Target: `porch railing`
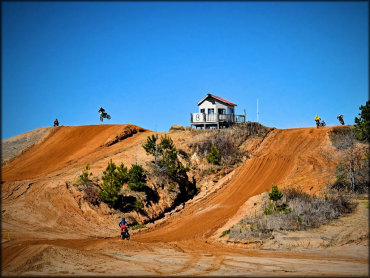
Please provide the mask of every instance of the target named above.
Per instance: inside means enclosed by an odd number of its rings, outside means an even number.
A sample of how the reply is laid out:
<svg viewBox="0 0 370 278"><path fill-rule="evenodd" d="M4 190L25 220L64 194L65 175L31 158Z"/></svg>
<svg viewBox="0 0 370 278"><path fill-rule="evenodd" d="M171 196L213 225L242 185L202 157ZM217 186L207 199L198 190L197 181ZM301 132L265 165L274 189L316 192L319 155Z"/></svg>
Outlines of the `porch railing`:
<svg viewBox="0 0 370 278"><path fill-rule="evenodd" d="M195 113L191 113L191 118L190 120L191 124L202 123L230 123L245 122L245 117L244 115L226 114L215 114Z"/></svg>

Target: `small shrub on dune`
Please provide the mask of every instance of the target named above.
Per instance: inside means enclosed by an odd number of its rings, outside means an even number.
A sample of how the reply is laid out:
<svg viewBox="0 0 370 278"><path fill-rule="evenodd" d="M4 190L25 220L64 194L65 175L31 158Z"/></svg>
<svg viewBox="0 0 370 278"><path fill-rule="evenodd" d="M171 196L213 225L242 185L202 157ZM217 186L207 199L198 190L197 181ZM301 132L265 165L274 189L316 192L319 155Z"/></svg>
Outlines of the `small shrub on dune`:
<svg viewBox="0 0 370 278"><path fill-rule="evenodd" d="M213 145L212 144L210 151L210 152L206 157L207 161L212 164L216 165L220 165L220 154L218 148Z"/></svg>
<svg viewBox="0 0 370 278"><path fill-rule="evenodd" d="M99 188L90 186L91 187L88 187L84 190L85 194L83 198L88 202L93 205L98 206L101 202L101 200L99 196L98 195L98 189Z"/></svg>
<svg viewBox="0 0 370 278"><path fill-rule="evenodd" d="M142 211L144 207L143 203L139 200L137 199L135 202L134 206L134 210L138 212L141 212Z"/></svg>
<svg viewBox="0 0 370 278"><path fill-rule="evenodd" d="M257 237L262 238L270 236L273 231L286 230L284 231L295 230L304 230L318 227L334 220L343 215L353 212L357 205L345 196L339 195L328 195L324 197L319 197L310 195L304 192L300 188L294 187L282 190L281 194L271 195L269 196L282 196L278 201L282 204L276 205L268 199L263 205L264 209L264 213L253 218L249 217L244 218L236 225L230 229L230 238L238 240L245 240L252 237Z"/></svg>

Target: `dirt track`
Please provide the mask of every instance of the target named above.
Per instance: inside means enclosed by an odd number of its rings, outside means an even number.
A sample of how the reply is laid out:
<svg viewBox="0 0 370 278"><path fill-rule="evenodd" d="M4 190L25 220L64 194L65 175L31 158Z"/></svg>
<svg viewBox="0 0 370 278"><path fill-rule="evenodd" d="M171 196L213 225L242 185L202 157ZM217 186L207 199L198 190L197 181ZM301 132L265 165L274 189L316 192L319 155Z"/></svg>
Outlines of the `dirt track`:
<svg viewBox="0 0 370 278"><path fill-rule="evenodd" d="M80 127L63 127L50 134L40 145L36 145L3 167L2 202L3 239L11 232L12 239L3 243L3 269L5 275L24 274L74 274L79 275L87 273L121 275L117 269L124 265L127 275L188 275L322 275L368 275L366 254L355 258L337 253L323 257L319 252L307 253L251 251L223 245L214 241L215 234L238 210L248 198L270 189L272 183L287 185L300 174L304 174L301 184L308 185L308 180L316 180L307 190L316 191L325 184L325 179L317 179L325 162L318 147L324 147L327 142L327 132L331 127L320 129L314 128L275 130L270 134L247 162L239 168L230 182L219 190L201 201L187 204L184 210L146 232L133 235L131 242L122 242L115 238L116 219L94 213L82 215L62 182L73 176L79 167L94 160L92 169L101 170L110 157L118 157L131 161L149 132L139 133L108 148L100 147L126 127L117 125ZM144 159L142 151L138 156ZM47 260L50 255L54 260ZM26 226L19 228L20 223Z"/></svg>

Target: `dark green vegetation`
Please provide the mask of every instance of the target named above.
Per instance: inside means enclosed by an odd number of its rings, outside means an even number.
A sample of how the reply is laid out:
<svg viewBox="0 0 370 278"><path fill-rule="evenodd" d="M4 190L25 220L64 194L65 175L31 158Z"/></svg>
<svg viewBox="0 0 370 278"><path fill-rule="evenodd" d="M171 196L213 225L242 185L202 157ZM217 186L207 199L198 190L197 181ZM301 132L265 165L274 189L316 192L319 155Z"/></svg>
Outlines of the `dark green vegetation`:
<svg viewBox="0 0 370 278"><path fill-rule="evenodd" d="M370 101L368 100L365 105L365 106L362 105L358 108L362 111L359 114L359 118L355 117L355 130L356 138L361 141L368 141L369 143L370 137Z"/></svg>
<svg viewBox="0 0 370 278"><path fill-rule="evenodd" d="M269 199L275 202L281 199L283 196L282 192L278 189L277 185L272 185L272 189L270 193L269 194Z"/></svg>
<svg viewBox="0 0 370 278"><path fill-rule="evenodd" d="M210 152L206 157L207 161L212 164L216 165L220 165L220 154L218 148L213 145L212 144Z"/></svg>
<svg viewBox="0 0 370 278"><path fill-rule="evenodd" d="M146 175L144 170L142 166L135 164L134 163L128 173L128 186L131 190L138 191L143 191L146 186Z"/></svg>
<svg viewBox="0 0 370 278"><path fill-rule="evenodd" d="M121 183L119 178L120 176L119 170L118 170L116 165L111 160L108 164L107 168L106 169L103 173L102 180L103 181L100 187L100 191L99 191L98 195L102 201L106 203L110 206L112 207L117 206L117 202L119 198L119 196L120 190L123 184ZM127 175L127 167L126 169L126 177Z"/></svg>

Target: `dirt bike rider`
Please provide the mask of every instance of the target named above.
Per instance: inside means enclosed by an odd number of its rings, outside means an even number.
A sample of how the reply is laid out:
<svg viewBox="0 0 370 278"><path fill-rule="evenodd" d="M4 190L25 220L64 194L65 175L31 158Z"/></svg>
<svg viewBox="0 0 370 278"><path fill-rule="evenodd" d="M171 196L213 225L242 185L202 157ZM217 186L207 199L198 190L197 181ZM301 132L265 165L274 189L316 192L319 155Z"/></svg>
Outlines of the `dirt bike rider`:
<svg viewBox="0 0 370 278"><path fill-rule="evenodd" d="M316 122L317 129L320 125L320 122L321 118L317 115L316 116L314 119Z"/></svg>
<svg viewBox="0 0 370 278"><path fill-rule="evenodd" d="M102 116L104 116L102 115L106 113L104 108L100 107L100 109L98 111L101 117Z"/></svg>
<svg viewBox="0 0 370 278"><path fill-rule="evenodd" d="M339 114L338 114L337 118L342 125L344 125L343 115Z"/></svg>
<svg viewBox="0 0 370 278"><path fill-rule="evenodd" d="M129 240L128 226L128 222L125 220L124 216L121 221L118 224L121 229L121 236L123 240L126 236L125 234L127 233L128 237Z"/></svg>
<svg viewBox="0 0 370 278"><path fill-rule="evenodd" d="M128 222L126 221L124 217L123 217L121 221L120 221L118 225L119 225L120 228L122 225L127 225L128 227Z"/></svg>
<svg viewBox="0 0 370 278"><path fill-rule="evenodd" d="M57 118L56 119L54 122L54 127L57 126L59 126L59 122Z"/></svg>

